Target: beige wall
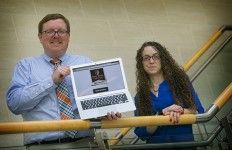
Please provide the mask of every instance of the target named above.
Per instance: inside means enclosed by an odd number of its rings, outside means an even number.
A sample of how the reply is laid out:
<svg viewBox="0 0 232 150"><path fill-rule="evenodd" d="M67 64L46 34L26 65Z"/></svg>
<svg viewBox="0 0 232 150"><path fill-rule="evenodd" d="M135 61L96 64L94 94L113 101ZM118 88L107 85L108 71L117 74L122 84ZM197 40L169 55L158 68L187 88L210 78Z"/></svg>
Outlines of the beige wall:
<svg viewBox="0 0 232 150"><path fill-rule="evenodd" d="M144 41L155 40L160 42L168 48L178 63L183 64L208 38L215 31L222 25L227 24L232 24L232 1L228 0L48 0L0 0L0 61L1 59L0 68L1 76L0 83L0 121L20 121L22 117L13 115L7 108L5 100L5 93L10 82L13 68L16 62L21 58L44 53L37 37L37 25L40 19L48 13L54 13L56 12L64 14L71 21L71 40L69 48L69 52L76 54L86 55L90 57L94 60L98 60L117 57L122 57L124 64L128 85L133 96L135 92L135 57L136 51ZM20 134L15 135L4 135L0 136L0 145L18 145L22 144L22 139Z"/></svg>

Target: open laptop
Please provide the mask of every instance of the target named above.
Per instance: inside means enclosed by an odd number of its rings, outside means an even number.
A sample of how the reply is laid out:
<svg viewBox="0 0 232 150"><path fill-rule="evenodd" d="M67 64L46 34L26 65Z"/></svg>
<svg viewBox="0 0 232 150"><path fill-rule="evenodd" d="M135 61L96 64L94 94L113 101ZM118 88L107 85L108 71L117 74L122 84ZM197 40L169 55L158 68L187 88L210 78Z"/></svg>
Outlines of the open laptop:
<svg viewBox="0 0 232 150"><path fill-rule="evenodd" d="M109 112L124 112L131 111L135 110L135 106L131 96L129 92L126 80L122 62L121 57L113 59L95 62L81 65L71 66L71 74L72 84L76 102L79 112L81 119L98 118L96 117L105 116Z"/></svg>

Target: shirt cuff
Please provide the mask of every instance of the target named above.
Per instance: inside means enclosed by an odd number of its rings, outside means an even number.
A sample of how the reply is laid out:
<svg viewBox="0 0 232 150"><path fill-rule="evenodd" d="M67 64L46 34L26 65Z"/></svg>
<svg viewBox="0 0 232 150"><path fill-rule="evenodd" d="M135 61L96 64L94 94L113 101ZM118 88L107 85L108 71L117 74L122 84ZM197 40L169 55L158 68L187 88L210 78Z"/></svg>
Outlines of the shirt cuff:
<svg viewBox="0 0 232 150"><path fill-rule="evenodd" d="M45 80L42 82L42 85L43 89L49 91L54 89L58 86L53 82L52 78L49 78Z"/></svg>

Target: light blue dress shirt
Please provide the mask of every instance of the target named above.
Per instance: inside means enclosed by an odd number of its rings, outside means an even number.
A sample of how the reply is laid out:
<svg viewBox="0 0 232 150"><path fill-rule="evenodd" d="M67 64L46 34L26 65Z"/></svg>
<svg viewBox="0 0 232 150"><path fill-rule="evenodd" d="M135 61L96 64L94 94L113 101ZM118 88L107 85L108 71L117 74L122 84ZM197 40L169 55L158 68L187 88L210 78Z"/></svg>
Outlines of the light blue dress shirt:
<svg viewBox="0 0 232 150"><path fill-rule="evenodd" d="M44 54L39 56L35 57L26 58L19 61L16 65L13 73L13 77L9 88L6 95L7 100L7 104L10 110L15 114L21 114L24 121L45 120L60 120L60 113L59 106L56 95L55 88L58 87L54 83L52 79L52 75L54 66L50 62L51 58ZM30 133L24 134L24 144L29 144L34 142L38 142L44 140L53 140L65 137L64 132L39 132L37 133ZM60 58L62 62L61 65L68 66L82 64L91 62L91 60L87 57L76 55L70 55L66 54ZM75 116L75 118L80 118L74 98L74 94L72 88L70 75L65 78L73 107ZM86 131L79 131L76 137L93 136L93 130L88 130Z"/></svg>

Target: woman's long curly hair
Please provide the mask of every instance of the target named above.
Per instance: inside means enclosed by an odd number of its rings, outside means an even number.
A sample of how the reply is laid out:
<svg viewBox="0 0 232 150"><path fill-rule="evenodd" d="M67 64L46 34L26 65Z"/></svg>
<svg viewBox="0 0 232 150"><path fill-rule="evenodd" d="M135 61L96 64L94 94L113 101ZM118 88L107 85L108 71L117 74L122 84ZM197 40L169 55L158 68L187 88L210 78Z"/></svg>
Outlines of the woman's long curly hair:
<svg viewBox="0 0 232 150"><path fill-rule="evenodd" d="M164 79L167 81L171 91L174 99L175 99L175 104L179 105L184 106L191 109L196 110L196 107L194 101L192 90L192 86L190 81L189 78L185 72L176 62L172 57L170 53L160 44L156 42L151 41L149 42L145 42L137 52L136 59L136 80L137 86L136 88L137 92L136 99L136 103L138 110L138 114L141 116L148 116L153 114L152 109L150 94L150 89L152 85L152 84L148 75L144 69L143 64L143 59L142 54L145 47L150 46L154 48L158 53L160 57L161 68L163 73Z"/></svg>

